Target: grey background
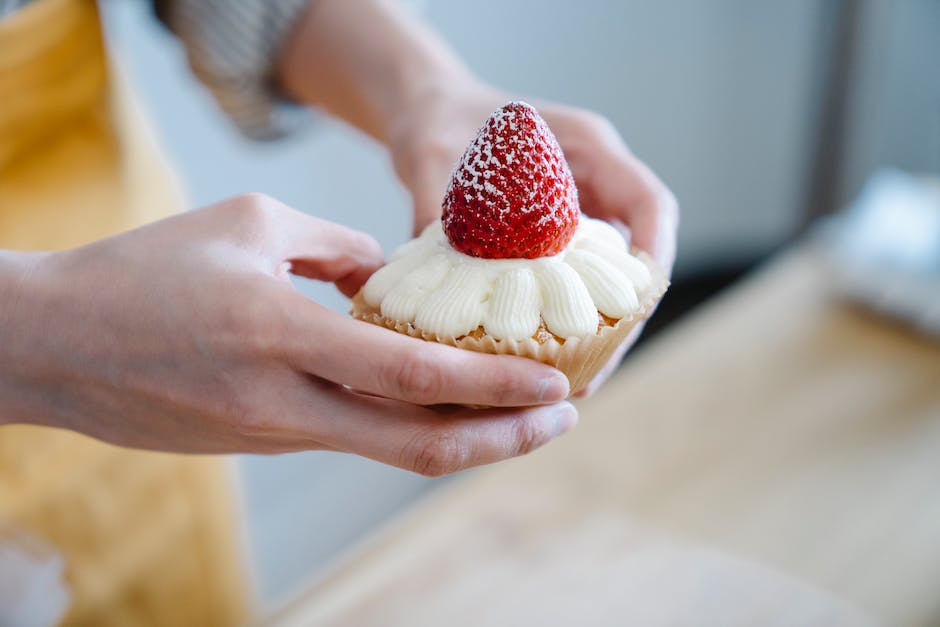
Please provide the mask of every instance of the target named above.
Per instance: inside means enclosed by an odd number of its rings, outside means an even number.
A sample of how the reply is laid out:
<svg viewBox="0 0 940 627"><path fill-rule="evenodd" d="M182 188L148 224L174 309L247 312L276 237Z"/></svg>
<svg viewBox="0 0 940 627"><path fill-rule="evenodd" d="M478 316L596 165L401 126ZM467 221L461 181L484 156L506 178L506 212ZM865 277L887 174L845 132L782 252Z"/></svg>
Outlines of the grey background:
<svg viewBox="0 0 940 627"><path fill-rule="evenodd" d="M785 240L800 222L811 170L832 27L824 1L752 2L745 0L671 0L656 2L486 0L425 3L424 13L481 76L517 92L589 107L610 117L636 152L673 188L683 207L677 274L681 276L761 254ZM178 45L150 16L146 3L104 1L110 41L119 64L137 89L185 185L192 207L245 191L263 191L312 214L371 232L388 251L407 239L410 227L408 196L397 182L383 148L339 124L323 119L302 134L275 144L257 144L241 139L188 72ZM237 461L244 494L249 544L262 601L269 605L285 598L332 558L435 482L361 459L329 453L305 453L272 458L242 457ZM940 172L940 3L930 0L863 0L862 35L851 87L844 177L836 182L840 202L848 201L874 167L891 164L917 171ZM331 288L304 282L301 290L334 309L346 310L346 302Z"/></svg>

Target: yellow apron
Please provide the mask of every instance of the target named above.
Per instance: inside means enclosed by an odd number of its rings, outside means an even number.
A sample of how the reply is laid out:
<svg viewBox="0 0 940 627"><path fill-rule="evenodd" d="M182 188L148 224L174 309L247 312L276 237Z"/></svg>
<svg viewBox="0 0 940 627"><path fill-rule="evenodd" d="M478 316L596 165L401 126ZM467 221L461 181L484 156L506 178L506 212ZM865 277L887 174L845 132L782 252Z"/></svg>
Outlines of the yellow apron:
<svg viewBox="0 0 940 627"><path fill-rule="evenodd" d="M64 556L72 603L64 624L105 626L164 625L234 625L246 619L244 572L231 496L230 466L224 459L129 451L67 432L30 426L0 427L0 520L45 540ZM67 249L162 217L182 207L178 188L132 100L114 78L107 64L96 5L93 0L38 0L0 22L0 249Z"/></svg>

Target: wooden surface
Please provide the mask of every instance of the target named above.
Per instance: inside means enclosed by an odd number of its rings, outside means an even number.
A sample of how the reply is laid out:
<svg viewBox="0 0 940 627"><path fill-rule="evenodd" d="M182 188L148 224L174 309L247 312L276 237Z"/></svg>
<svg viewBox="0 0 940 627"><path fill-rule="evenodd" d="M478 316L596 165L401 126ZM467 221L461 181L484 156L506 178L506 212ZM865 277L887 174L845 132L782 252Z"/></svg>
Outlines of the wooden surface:
<svg viewBox="0 0 940 627"><path fill-rule="evenodd" d="M940 625L940 348L913 334L832 301L813 258L805 252L790 253L640 351L597 396L580 403L581 423L574 431L530 456L466 474L445 485L352 553L272 622L281 625L477 626L482 625L907 625Z"/></svg>

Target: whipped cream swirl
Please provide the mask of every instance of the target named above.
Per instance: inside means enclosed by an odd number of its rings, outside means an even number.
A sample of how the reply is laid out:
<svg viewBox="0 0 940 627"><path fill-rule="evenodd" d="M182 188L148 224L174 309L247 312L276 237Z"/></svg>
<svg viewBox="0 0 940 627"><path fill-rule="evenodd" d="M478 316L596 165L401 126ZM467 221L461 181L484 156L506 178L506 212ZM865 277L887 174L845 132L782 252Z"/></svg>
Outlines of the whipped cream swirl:
<svg viewBox="0 0 940 627"><path fill-rule="evenodd" d="M453 249L447 240L438 221L426 227L420 236L399 248L391 257L389 263L374 274L362 289L367 304L380 310L384 317L404 322L440 337L461 337L482 326L486 333L497 339L521 340L535 335L542 320L550 332L561 338L581 337L594 334L598 326L598 312L616 320L631 315L640 309L640 296L652 285L652 275L644 262L631 254L621 234L608 224L582 215L573 238L566 249L554 256L531 259L484 259L468 256Z"/></svg>

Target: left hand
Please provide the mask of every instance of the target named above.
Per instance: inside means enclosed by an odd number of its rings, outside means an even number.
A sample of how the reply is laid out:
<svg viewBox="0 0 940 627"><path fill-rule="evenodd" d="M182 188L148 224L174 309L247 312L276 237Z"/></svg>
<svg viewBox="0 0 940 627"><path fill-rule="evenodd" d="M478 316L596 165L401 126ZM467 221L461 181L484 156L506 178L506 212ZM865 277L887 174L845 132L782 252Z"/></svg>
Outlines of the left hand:
<svg viewBox="0 0 940 627"><path fill-rule="evenodd" d="M668 277L674 265L679 214L677 201L671 192L645 164L632 154L613 125L600 115L580 109L552 103L532 101L557 137L576 181L581 207L585 214L608 221L622 230L630 244L653 255ZM440 217L442 200L453 167L488 115L504 104L517 98L487 87L473 86L426 98L399 117L389 137L389 145L397 173L412 195L414 206L414 230L416 235L430 222ZM602 372L580 395L589 395L610 375L640 333L641 324L620 348Z"/></svg>

